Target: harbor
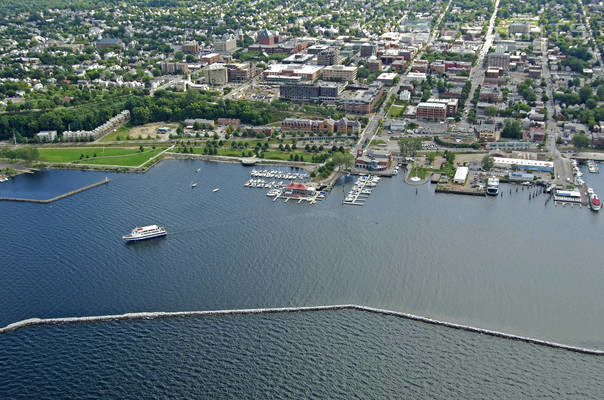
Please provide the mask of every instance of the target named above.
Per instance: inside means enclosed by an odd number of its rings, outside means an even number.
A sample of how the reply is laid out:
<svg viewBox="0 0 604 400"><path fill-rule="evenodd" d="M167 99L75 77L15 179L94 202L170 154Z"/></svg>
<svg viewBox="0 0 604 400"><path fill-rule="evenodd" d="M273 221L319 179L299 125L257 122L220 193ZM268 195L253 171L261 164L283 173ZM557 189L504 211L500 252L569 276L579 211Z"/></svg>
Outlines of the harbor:
<svg viewBox="0 0 604 400"><path fill-rule="evenodd" d="M348 205L352 205L363 206L368 197L372 194L373 188L377 186L378 182L380 181L380 177L373 175L361 175L355 183L352 189L348 193L343 201L343 204Z"/></svg>

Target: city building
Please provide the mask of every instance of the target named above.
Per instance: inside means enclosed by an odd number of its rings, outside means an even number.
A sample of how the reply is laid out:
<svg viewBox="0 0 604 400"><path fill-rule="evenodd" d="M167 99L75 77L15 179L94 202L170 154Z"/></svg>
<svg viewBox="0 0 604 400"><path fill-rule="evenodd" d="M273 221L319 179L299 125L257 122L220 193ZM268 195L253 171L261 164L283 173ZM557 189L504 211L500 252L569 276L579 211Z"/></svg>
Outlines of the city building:
<svg viewBox="0 0 604 400"><path fill-rule="evenodd" d="M385 85L390 86L394 85L394 83L398 74L394 73L388 73L384 72L386 73L381 73L376 79L377 81L382 83Z"/></svg>
<svg viewBox="0 0 604 400"><path fill-rule="evenodd" d="M211 53L204 55L201 57L201 61L202 63L211 64L215 63L221 60L221 55L217 53Z"/></svg>
<svg viewBox="0 0 604 400"><path fill-rule="evenodd" d="M381 60L374 56L371 56L367 62L368 68L371 72L380 71L382 67L382 63Z"/></svg>
<svg viewBox="0 0 604 400"><path fill-rule="evenodd" d="M360 56L363 57L370 57L375 55L376 51L377 50L375 44L366 43L360 46Z"/></svg>
<svg viewBox="0 0 604 400"><path fill-rule="evenodd" d="M488 67L495 67L500 68L505 71L508 71L510 67L510 55L505 52L505 47L500 45L496 47L495 52L488 54Z"/></svg>
<svg viewBox="0 0 604 400"><path fill-rule="evenodd" d="M225 64L212 64L203 69L204 70L208 83L212 85L225 85L228 81L228 70Z"/></svg>
<svg viewBox="0 0 604 400"><path fill-rule="evenodd" d="M95 45L97 49L103 49L108 48L114 46L124 47L124 46L123 42L119 39L113 38L103 38L97 41L96 40Z"/></svg>
<svg viewBox="0 0 604 400"><path fill-rule="evenodd" d="M161 72L165 74L171 74L178 73L187 74L189 73L188 64L184 63L168 62L161 62L160 65Z"/></svg>
<svg viewBox="0 0 604 400"><path fill-rule="evenodd" d="M383 97L384 91L383 85L379 82L374 82L368 87L364 87L354 91L352 95L345 96L341 96L338 102L338 108L343 111L357 113L370 113L374 111L381 98Z"/></svg>
<svg viewBox="0 0 604 400"><path fill-rule="evenodd" d="M437 102L422 102L417 105L416 111L416 118L419 120L427 120L444 121L447 116L447 105L443 103Z"/></svg>
<svg viewBox="0 0 604 400"><path fill-rule="evenodd" d="M530 26L528 23L519 21L515 21L511 23L510 23L508 27L508 31L510 35L517 34L529 34L530 32Z"/></svg>
<svg viewBox="0 0 604 400"><path fill-rule="evenodd" d="M261 45L273 45L279 43L280 39L280 37L279 33L275 31L271 31L267 29L264 29L258 33L258 43Z"/></svg>
<svg viewBox="0 0 604 400"><path fill-rule="evenodd" d="M322 77L324 80L343 81L349 81L351 82L356 80L358 68L355 66L331 65L323 68L322 73Z"/></svg>
<svg viewBox="0 0 604 400"><path fill-rule="evenodd" d="M237 42L235 38L228 34L226 34L219 38L214 41L214 51L222 53L230 53L235 50L237 46Z"/></svg>
<svg viewBox="0 0 604 400"><path fill-rule="evenodd" d="M197 53L200 51L200 47L198 43L195 41L186 41L181 45L181 49L183 52L192 53Z"/></svg>
<svg viewBox="0 0 604 400"><path fill-rule="evenodd" d="M446 113L447 117L453 117L457 114L458 108L458 99L455 98L441 99L430 98L427 102L430 103L441 103L446 105Z"/></svg>
<svg viewBox="0 0 604 400"><path fill-rule="evenodd" d="M288 83L280 86L280 97L283 99L298 101L317 100L336 100L344 88L344 86L332 83L318 82L315 84L308 82L300 82L296 83Z"/></svg>
<svg viewBox="0 0 604 400"><path fill-rule="evenodd" d="M228 82L243 82L248 80L252 78L255 74L255 65L251 63L234 63L228 64L226 66L228 74Z"/></svg>
<svg viewBox="0 0 604 400"><path fill-rule="evenodd" d="M320 52L317 56L317 64L326 66L335 65L339 64L341 60L338 49L328 49Z"/></svg>
<svg viewBox="0 0 604 400"><path fill-rule="evenodd" d="M279 82L281 77L297 77L299 80L314 81L320 77L323 66L288 64L273 64L263 71L263 75L266 80Z"/></svg>

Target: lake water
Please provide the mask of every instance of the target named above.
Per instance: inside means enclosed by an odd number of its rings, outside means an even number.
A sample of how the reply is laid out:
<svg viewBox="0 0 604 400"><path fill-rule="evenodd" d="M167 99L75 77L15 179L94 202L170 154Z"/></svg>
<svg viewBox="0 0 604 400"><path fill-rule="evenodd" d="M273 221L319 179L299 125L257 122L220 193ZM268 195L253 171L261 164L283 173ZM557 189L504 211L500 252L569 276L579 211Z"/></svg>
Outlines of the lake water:
<svg viewBox="0 0 604 400"><path fill-rule="evenodd" d="M244 188L250 169L239 165L173 160L162 162L144 174L111 174L74 171L45 171L39 175L21 176L0 186L0 196L46 198L110 177L111 183L50 204L0 203L2 258L0 265L0 326L30 317L55 317L110 314L141 311L177 311L354 303L401 311L474 326L585 347L604 349L604 284L602 216L583 208L545 205L545 197L529 200L528 192L503 186L503 199L435 194L433 185L414 187L403 184L401 176L382 180L363 207L342 206L344 191L338 185L324 202L314 205L270 201L264 190ZM55 335L61 340L77 331L86 337L102 329L108 339L115 329L133 330L129 323L82 326L41 327L7 335L0 342ZM165 225L170 234L164 239L126 245L120 237L133 227L155 223ZM604 195L604 177L586 173L586 181ZM370 339L388 340L389 331L376 333L367 328ZM450 329L423 327L439 336L449 336ZM228 319L238 325L247 325L247 317ZM192 328L185 323L181 336L189 336ZM224 333L220 317L211 323ZM178 336L180 322L151 323L174 325ZM347 192L353 181L343 183Z"/></svg>
<svg viewBox="0 0 604 400"><path fill-rule="evenodd" d="M419 323L398 318L351 311L193 318L66 325L27 328L0 337L0 397L13 399L106 398L135 399L145 398L280 399L284 398L357 399L381 398L472 399L515 399L538 398L573 399L602 399L604 395L604 367L602 358Z"/></svg>

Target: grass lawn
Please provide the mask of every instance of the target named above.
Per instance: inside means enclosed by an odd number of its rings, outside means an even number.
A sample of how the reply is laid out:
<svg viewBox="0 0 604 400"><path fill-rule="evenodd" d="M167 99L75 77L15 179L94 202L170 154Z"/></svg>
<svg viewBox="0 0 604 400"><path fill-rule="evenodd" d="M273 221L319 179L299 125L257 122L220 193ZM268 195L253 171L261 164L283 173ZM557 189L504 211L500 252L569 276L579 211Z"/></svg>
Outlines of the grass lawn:
<svg viewBox="0 0 604 400"><path fill-rule="evenodd" d="M421 167L414 167L410 173L408 177L412 177L416 176L422 179L425 179L432 171L432 170L427 168Z"/></svg>
<svg viewBox="0 0 604 400"><path fill-rule="evenodd" d="M406 108L406 106L404 106L392 105L387 115L388 118L399 118L405 110Z"/></svg>
<svg viewBox="0 0 604 400"><path fill-rule="evenodd" d="M377 139L371 140L370 145L378 146L377 145L385 144L387 143L383 140Z"/></svg>
<svg viewBox="0 0 604 400"><path fill-rule="evenodd" d="M283 152L273 149L263 152L263 158L266 159L281 160L290 161L290 155L294 155L302 156L305 162L312 162L312 156L321 154L323 153L312 153L302 150L287 152ZM240 157L248 157L250 152L253 152L254 147L250 147L242 150L238 149L232 149L229 147L218 148L217 155L221 156ZM193 147L194 154L203 154L204 147Z"/></svg>
<svg viewBox="0 0 604 400"><path fill-rule="evenodd" d="M123 125L118 129L114 132L112 132L105 136L99 141L104 142L116 141L117 140L117 136L121 136L120 137L121 140L125 140L131 128L132 127L129 124Z"/></svg>
<svg viewBox="0 0 604 400"><path fill-rule="evenodd" d="M82 147L78 148L44 148L39 149L40 161L60 163L75 163L107 165L138 166L159 153L164 150L164 147L153 150L149 147L145 148L145 152L140 152L139 147L118 148L112 147L104 148L95 148ZM80 159L81 155L85 156Z"/></svg>

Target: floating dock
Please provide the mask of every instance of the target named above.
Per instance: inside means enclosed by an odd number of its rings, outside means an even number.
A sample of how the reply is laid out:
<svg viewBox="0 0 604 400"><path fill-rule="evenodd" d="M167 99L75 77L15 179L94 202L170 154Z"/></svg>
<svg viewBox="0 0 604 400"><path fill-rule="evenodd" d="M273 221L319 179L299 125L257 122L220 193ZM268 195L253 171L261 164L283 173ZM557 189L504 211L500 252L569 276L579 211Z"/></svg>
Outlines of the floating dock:
<svg viewBox="0 0 604 400"><path fill-rule="evenodd" d="M36 199L16 198L4 197L0 197L0 201L26 202L33 203L37 203L44 204L51 203L56 201L76 194L108 183L111 181L106 177L104 180L63 194L50 199L40 200Z"/></svg>

